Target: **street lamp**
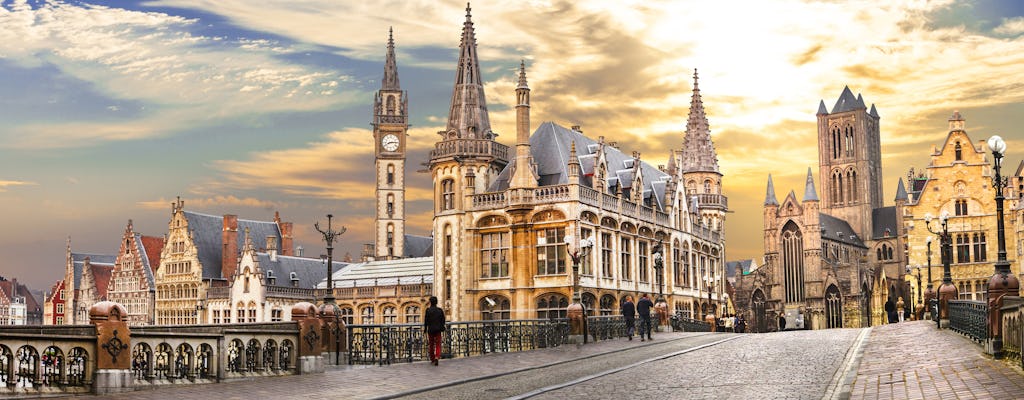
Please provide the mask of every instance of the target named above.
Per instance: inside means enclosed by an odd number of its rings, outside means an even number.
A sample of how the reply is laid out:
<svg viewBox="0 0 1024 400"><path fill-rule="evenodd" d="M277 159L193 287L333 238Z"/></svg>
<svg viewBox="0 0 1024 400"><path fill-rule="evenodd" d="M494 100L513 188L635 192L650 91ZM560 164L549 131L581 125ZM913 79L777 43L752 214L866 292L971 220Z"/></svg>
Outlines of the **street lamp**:
<svg viewBox="0 0 1024 400"><path fill-rule="evenodd" d="M952 256L951 239L948 230L948 223L949 215L947 211L941 211L939 218L941 227L941 231L933 230L930 224L933 218L931 214L925 214L926 227L928 231L940 237L940 252L943 264L943 282L939 288L939 317L940 315L939 328L944 324L948 325L948 301L957 298L958 294L958 290L952 282L950 266Z"/></svg>
<svg viewBox="0 0 1024 400"><path fill-rule="evenodd" d="M567 315L570 325L569 339L571 343L581 344L586 343L585 310L581 300L581 294L579 288L580 273L579 269L581 260L585 260L591 249L593 248L595 241L593 237L588 237L581 240L577 243L575 238L571 235L565 238L568 254L573 262L572 268L573 290L572 296L573 302L567 309Z"/></svg>
<svg viewBox="0 0 1024 400"><path fill-rule="evenodd" d="M923 302L922 283L921 270L920 272L921 267L919 264L914 266L913 269L909 263L906 267L906 273L910 275L912 268L915 273L916 271L917 285L917 305L913 309L915 318L919 318L924 314L920 315L918 314L922 311L924 307Z"/></svg>
<svg viewBox="0 0 1024 400"><path fill-rule="evenodd" d="M658 279L659 291L659 297L658 301L662 302L663 284L664 255L663 257L664 248L660 240L653 248L654 267L656 271Z"/></svg>
<svg viewBox="0 0 1024 400"><path fill-rule="evenodd" d="M1002 321L1001 312L1004 296L1019 296L1020 281L1010 270L1010 264L1006 258L1004 215L1003 203L1004 199L1003 193L1008 184L1006 177L1001 176L1001 163L1007 147L1005 142L1000 136L996 135L988 139L988 144L993 153L994 163L994 171L993 186L995 190L998 247L997 260L994 265L995 272L988 282L988 290L989 330L992 341L992 352L994 358L999 359L1003 357L1003 342L1001 332Z"/></svg>
<svg viewBox="0 0 1024 400"><path fill-rule="evenodd" d="M324 304L335 304L335 299L333 295L333 244L338 237L346 232L346 228L343 225L340 230L332 230L331 226L333 215L327 214L328 221L327 230L322 230L319 226L318 222L314 222L314 228L322 234L327 245L327 258L326 262L327 270L327 291L324 297Z"/></svg>

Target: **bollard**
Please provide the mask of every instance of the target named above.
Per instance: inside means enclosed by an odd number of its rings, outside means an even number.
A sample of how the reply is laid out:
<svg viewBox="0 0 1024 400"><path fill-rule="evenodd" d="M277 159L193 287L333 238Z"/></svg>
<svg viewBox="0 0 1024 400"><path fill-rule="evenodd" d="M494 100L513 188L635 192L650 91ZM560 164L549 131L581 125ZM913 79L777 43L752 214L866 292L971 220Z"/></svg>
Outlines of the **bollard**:
<svg viewBox="0 0 1024 400"><path fill-rule="evenodd" d="M109 301L104 301L94 304L89 310L89 323L95 326L97 337L96 371L93 392L99 395L129 391L133 390L133 379L130 367L130 350L131 346L130 331L127 323L124 319L126 311L122 305Z"/></svg>
<svg viewBox="0 0 1024 400"><path fill-rule="evenodd" d="M294 305L291 311L292 320L298 323L299 331L298 350L298 358L297 365L299 374L324 373L323 343L321 339L321 333L323 329L323 323L318 317L316 307L310 302L299 302Z"/></svg>

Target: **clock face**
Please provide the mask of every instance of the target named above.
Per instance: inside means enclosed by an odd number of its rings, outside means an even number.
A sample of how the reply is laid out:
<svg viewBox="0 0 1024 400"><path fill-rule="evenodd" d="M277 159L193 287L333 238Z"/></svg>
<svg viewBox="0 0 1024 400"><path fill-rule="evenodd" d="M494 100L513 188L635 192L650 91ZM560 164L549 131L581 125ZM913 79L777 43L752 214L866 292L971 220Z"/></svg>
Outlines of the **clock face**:
<svg viewBox="0 0 1024 400"><path fill-rule="evenodd" d="M392 134L388 134L382 138L381 142L384 149L388 151L394 151L398 149L399 145L399 139L396 135Z"/></svg>

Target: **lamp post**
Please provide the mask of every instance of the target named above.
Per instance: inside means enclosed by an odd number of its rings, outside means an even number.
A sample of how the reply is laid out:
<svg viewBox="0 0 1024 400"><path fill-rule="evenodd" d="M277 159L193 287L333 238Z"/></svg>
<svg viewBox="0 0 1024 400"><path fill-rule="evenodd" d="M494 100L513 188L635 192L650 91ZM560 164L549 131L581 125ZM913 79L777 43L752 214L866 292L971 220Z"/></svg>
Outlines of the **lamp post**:
<svg viewBox="0 0 1024 400"><path fill-rule="evenodd" d="M707 313L705 317L705 321L710 324L711 332L715 332L717 328L717 323L715 314L712 308L712 300L711 293L713 289L714 278L712 276L710 272L704 275L704 280L707 284L708 301L707 306Z"/></svg>
<svg viewBox="0 0 1024 400"><path fill-rule="evenodd" d="M906 274L911 275L911 269L916 273L917 285L917 300L916 305L913 309L915 318L920 319L923 315L923 311L924 307L923 302L921 269L921 265L916 265L912 267L908 264L906 267ZM909 300L913 302L913 298Z"/></svg>
<svg viewBox="0 0 1024 400"><path fill-rule="evenodd" d="M939 217L941 227L941 231L933 230L930 224L933 218L930 213L925 215L926 227L928 231L940 237L940 253L943 265L943 282L940 286L938 291L939 301L939 328L948 324L948 301L957 298L958 294L958 290L952 282L950 266L952 256L951 239L948 230L948 223L949 215L947 211L942 211Z"/></svg>
<svg viewBox="0 0 1024 400"><path fill-rule="evenodd" d="M335 304L335 299L333 293L333 244L338 237L346 232L346 228L343 225L340 230L332 230L331 226L333 215L327 213L328 222L326 230L321 229L318 222L314 222L314 228L323 235L324 241L326 242L327 258L326 262L327 270L327 291L324 297L324 304Z"/></svg>
<svg viewBox="0 0 1024 400"><path fill-rule="evenodd" d="M931 258L932 252L931 247L933 239L933 236L927 236L926 241L927 249L926 253L927 257L927 285L925 295L925 302L928 315L931 316L931 302L935 297L935 293L933 287L933 281L931 271Z"/></svg>
<svg viewBox="0 0 1024 400"><path fill-rule="evenodd" d="M663 296L664 268L664 245L660 239L653 249L654 268L656 272L659 286L658 297L655 303L655 308L658 318L658 328L659 332L665 332L671 330L667 324L668 318L668 306Z"/></svg>
<svg viewBox="0 0 1024 400"><path fill-rule="evenodd" d="M572 301L567 310L567 315L570 325L570 336L569 341L572 343L581 344L586 342L585 311L581 301L581 295L579 287L580 273L580 261L586 259L595 242L593 237L584 238L577 243L575 238L571 235L565 238L568 254L573 261L572 268L572 275L573 282L572 291Z"/></svg>
<svg viewBox="0 0 1024 400"><path fill-rule="evenodd" d="M1003 203L1004 199L1003 193L1008 183L1006 177L1001 176L1001 163L1007 147L1005 142L999 135L991 137L987 142L992 151L994 160L994 171L993 186L995 190L995 196L997 220L997 233L998 247L997 260L994 265L995 271L988 283L988 294L989 328L993 357L999 359L1003 357L1003 342L1001 332L1002 323L1001 310L1004 296L1018 296L1020 285L1018 278L1010 272L1010 264L1006 258L1004 215Z"/></svg>

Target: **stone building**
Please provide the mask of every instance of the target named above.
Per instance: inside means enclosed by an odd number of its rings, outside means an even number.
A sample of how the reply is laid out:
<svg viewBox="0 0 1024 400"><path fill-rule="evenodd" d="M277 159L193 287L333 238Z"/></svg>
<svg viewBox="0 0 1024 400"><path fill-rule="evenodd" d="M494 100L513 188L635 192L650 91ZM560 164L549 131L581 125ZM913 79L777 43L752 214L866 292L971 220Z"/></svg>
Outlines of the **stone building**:
<svg viewBox="0 0 1024 400"><path fill-rule="evenodd" d="M429 305L428 299L433 289L433 259L429 257L419 257L388 260L382 260L351 264L342 269L336 269L332 279L335 288L334 293L343 321L347 324L377 324L422 323L423 314ZM318 284L319 288L327 288L326 280Z"/></svg>
<svg viewBox="0 0 1024 400"><path fill-rule="evenodd" d="M172 204L172 216L169 222L167 238L160 256L160 264L154 275L156 287L155 323L159 325L205 323L207 290L212 287L228 286L239 264L240 249L244 246L244 237L238 235L239 229L248 230L253 237L270 238L267 248L259 248L264 251L271 247L282 255L292 255L292 222L282 222L276 213L273 221L257 221L240 219L234 215L214 216L184 210L184 202L179 199Z"/></svg>
<svg viewBox="0 0 1024 400"><path fill-rule="evenodd" d="M66 298L66 292L64 289L64 279L58 281L52 286L49 291L44 294L43 321L43 325L63 325L65 322L65 308L67 304Z"/></svg>
<svg viewBox="0 0 1024 400"><path fill-rule="evenodd" d="M116 255L84 253L72 252L70 237L66 245L66 259L65 272L63 280L64 304L64 324L72 325L88 323L88 309L97 302L105 300L112 270L115 264ZM56 306L59 302L50 302Z"/></svg>
<svg viewBox="0 0 1024 400"><path fill-rule="evenodd" d="M580 265L582 300L589 313L613 314L624 295L664 292L671 311L707 308L706 292L714 290L711 301L718 304L724 281L723 260L723 222L727 204L695 76L692 104L682 151L672 151L665 170L641 161L639 153L624 153L600 136L597 140L584 136L580 128L568 129L550 122L541 123L530 135L530 93L524 65L520 66L516 97L516 136L514 150L496 141L497 134L491 128L477 54L473 21L467 8L446 129L430 154L429 166L434 184L434 291L453 320L474 320L496 315L515 319L563 316L574 286L567 241L576 246L581 238L593 237L596 244ZM660 248L665 260L663 270L655 270L654 255Z"/></svg>
<svg viewBox="0 0 1024 400"><path fill-rule="evenodd" d="M129 220L120 242L120 248L115 263L107 293L108 300L121 304L126 310L128 314L124 317L130 325L144 325L153 324L155 312L155 281L153 268L160 265L160 256L165 240L161 237L145 236L134 231L133 222Z"/></svg>
<svg viewBox="0 0 1024 400"><path fill-rule="evenodd" d="M933 287L936 292L943 279L942 261L938 238L927 230L926 215L932 216L931 229L938 231L942 229L937 218L943 213L949 214L947 225L951 237L952 253L950 257L953 282L958 290L958 299L985 300L988 280L993 274L998 251L992 164L989 158L991 153L983 139L973 143L966 130L965 120L959 112L954 112L949 120L949 129L941 145L932 147L928 167L916 174L912 168L907 178L912 184L907 197L907 207L901 216L907 228L908 266L921 267L922 291L926 290L928 281L928 238L932 237L931 275ZM1014 274L1020 274L1020 222L1021 211L1012 186L1006 192L1005 215L1007 256ZM915 280L912 289L918 294ZM1004 177L1011 171L1003 170ZM914 303L920 297L915 294Z"/></svg>
<svg viewBox="0 0 1024 400"><path fill-rule="evenodd" d="M0 276L0 325L41 325L43 321L43 309L38 303L26 285L17 283L17 279L7 279Z"/></svg>
<svg viewBox="0 0 1024 400"><path fill-rule="evenodd" d="M753 273L737 279L734 300L741 310L749 312L753 331L774 330L778 315L785 315L788 328L805 328L814 329L869 326L881 322L883 305L886 299L908 296L903 280L905 262L903 225L897 219L905 202L905 191L900 181L895 206L883 206L879 116L873 104L868 110L862 96L855 96L846 86L830 113L821 100L817 114L819 170L823 190L819 196L809 167L802 201L793 190L779 203L770 175L764 206L764 265Z"/></svg>
<svg viewBox="0 0 1024 400"><path fill-rule="evenodd" d="M319 302L315 285L321 282L327 275L326 260L280 255L275 246L278 237L272 236L266 237L265 246L261 248L256 245L247 227L243 236L243 245L237 267L225 286L210 287L207 291L207 295L204 321L215 324L228 323L267 322L287 321L291 319L291 307L298 302ZM332 266L337 270L343 270L347 264L335 261Z"/></svg>

